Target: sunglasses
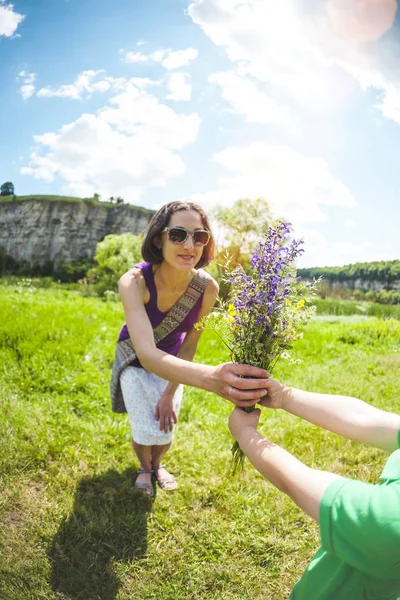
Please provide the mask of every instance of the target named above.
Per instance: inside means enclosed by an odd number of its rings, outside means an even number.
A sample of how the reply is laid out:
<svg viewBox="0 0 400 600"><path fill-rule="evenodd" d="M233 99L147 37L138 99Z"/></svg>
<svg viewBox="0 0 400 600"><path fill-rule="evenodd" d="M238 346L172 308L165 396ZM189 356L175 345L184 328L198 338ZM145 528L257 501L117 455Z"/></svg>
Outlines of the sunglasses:
<svg viewBox="0 0 400 600"><path fill-rule="evenodd" d="M192 237L193 243L196 246L206 246L208 243L210 238L211 232L206 230L196 229L198 230L188 230L182 227L165 227L161 233L167 232L168 240L175 244L181 244L185 243L189 235L193 236Z"/></svg>

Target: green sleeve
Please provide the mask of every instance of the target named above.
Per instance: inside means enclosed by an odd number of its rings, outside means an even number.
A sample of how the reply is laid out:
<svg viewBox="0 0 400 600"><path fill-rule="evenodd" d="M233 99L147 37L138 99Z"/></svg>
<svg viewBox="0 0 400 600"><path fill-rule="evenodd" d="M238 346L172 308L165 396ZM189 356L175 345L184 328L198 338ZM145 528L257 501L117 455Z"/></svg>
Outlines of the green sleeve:
<svg viewBox="0 0 400 600"><path fill-rule="evenodd" d="M380 486L344 478L340 478L333 481L327 489L322 499L320 507L320 526L322 545L327 552L336 556L346 563L362 571L379 578L398 577L400 560L400 481L395 481L389 485Z"/></svg>

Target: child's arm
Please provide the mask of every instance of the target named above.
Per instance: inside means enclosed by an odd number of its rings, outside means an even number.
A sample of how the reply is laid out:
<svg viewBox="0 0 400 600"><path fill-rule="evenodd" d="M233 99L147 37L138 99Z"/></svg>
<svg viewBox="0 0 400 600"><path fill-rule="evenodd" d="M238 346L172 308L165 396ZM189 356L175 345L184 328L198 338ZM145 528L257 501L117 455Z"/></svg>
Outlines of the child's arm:
<svg viewBox="0 0 400 600"><path fill-rule="evenodd" d="M261 405L281 408L314 424L350 439L356 440L389 451L395 451L399 446L400 416L395 414L383 411L355 398L344 396L314 393L284 386L277 381L271 380L267 383L268 395L261 403Z"/></svg>
<svg viewBox="0 0 400 600"><path fill-rule="evenodd" d="M234 408L229 420L229 427L232 434L239 444L242 450L257 470L276 487L288 495L295 503L315 520L319 522L319 509L322 498L327 488L333 480L338 479L338 475L328 472L316 470L308 467L284 449L261 436L257 430L257 426L260 413L259 408L248 414L240 408Z"/></svg>

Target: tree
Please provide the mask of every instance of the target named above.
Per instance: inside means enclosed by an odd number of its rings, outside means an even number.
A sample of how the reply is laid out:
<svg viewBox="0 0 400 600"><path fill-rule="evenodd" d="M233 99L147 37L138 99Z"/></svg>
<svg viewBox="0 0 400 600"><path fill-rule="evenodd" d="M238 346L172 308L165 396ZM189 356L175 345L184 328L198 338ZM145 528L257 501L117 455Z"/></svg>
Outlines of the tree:
<svg viewBox="0 0 400 600"><path fill-rule="evenodd" d="M262 233L267 231L269 225L273 225L275 221L272 216L268 202L262 198L253 199L243 198L238 200L230 207L226 207L218 206L214 212L214 218L216 219L218 232L218 258L221 259L222 255L230 256L230 266L233 268L239 264L244 266L248 264L249 256L255 250Z"/></svg>
<svg viewBox="0 0 400 600"><path fill-rule="evenodd" d="M249 253L253 251L261 234L273 223L273 219L268 202L262 198L252 199L240 198L230 207L217 206L214 215L220 229L223 239L223 245L228 246L236 246L240 248L243 253Z"/></svg>
<svg viewBox="0 0 400 600"><path fill-rule="evenodd" d="M94 193L93 196L94 199L98 201L100 201L100 194L98 193Z"/></svg>
<svg viewBox="0 0 400 600"><path fill-rule="evenodd" d="M95 267L88 272L88 278L94 281L98 292L103 295L106 290L117 291L119 278L135 264L142 260L141 253L141 247L143 239L143 235L135 235L131 233L126 233L121 235L112 234L105 237L104 240L97 244L96 250L94 258L97 264Z"/></svg>
<svg viewBox="0 0 400 600"><path fill-rule="evenodd" d="M226 299L230 286L223 281L226 269L231 270L241 264L246 270L249 266L249 258L256 248L258 241L263 233L267 231L269 225L273 225L276 221L272 216L268 202L262 198L252 199L242 198L235 201L231 207L218 206L213 214L217 224L217 244L218 248L215 261L210 268L210 271L220 284L220 297Z"/></svg>
<svg viewBox="0 0 400 600"><path fill-rule="evenodd" d="M14 190L14 186L12 182L6 182L2 184L0 190L0 195L3 196L11 196L15 194Z"/></svg>
<svg viewBox="0 0 400 600"><path fill-rule="evenodd" d="M116 199L116 203L118 204L122 204L124 203L124 199L122 197L118 196Z"/></svg>

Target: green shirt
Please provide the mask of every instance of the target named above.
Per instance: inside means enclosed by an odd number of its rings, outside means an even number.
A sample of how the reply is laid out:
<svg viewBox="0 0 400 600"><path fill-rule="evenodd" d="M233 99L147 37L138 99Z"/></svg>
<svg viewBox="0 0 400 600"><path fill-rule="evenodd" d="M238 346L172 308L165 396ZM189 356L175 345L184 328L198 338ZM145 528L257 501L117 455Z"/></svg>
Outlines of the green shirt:
<svg viewBox="0 0 400 600"><path fill-rule="evenodd" d="M381 475L379 484L375 485L343 478L336 479L329 485L322 498L319 515L322 546L313 558L299 582L295 585L289 600L397 600L400 596L400 448L390 456Z"/></svg>

